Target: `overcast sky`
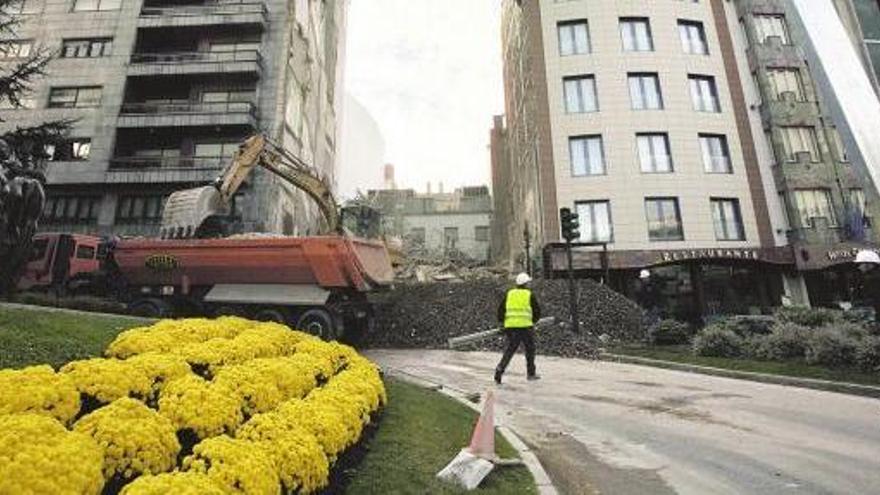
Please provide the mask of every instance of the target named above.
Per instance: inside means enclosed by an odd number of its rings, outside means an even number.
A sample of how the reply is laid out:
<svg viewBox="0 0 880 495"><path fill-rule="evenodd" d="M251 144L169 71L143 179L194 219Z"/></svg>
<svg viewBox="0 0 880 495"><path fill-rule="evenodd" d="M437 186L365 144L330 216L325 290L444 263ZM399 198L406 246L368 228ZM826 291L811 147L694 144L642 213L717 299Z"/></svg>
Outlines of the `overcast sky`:
<svg viewBox="0 0 880 495"><path fill-rule="evenodd" d="M462 185L487 184L489 179L488 137L493 115L503 113L503 94L500 39L500 0L351 0L348 23L346 65L346 90L364 105L378 123L384 137L387 162L395 164L398 186L424 190L427 182L443 182L447 191ZM342 173L353 164L343 163Z"/></svg>

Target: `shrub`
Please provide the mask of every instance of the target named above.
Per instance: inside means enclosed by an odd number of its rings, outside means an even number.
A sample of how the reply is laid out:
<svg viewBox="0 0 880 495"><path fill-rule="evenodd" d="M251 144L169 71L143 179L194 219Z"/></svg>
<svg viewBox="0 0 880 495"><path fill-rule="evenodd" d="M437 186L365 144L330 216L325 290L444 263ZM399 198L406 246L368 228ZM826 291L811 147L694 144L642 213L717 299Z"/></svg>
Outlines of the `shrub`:
<svg viewBox="0 0 880 495"><path fill-rule="evenodd" d="M781 323L772 328L771 333L756 340L755 345L751 350L753 356L760 359L776 360L801 358L805 356L807 339L815 331L810 328L792 323Z"/></svg>
<svg viewBox="0 0 880 495"><path fill-rule="evenodd" d="M860 342L841 329L826 327L812 332L807 342L805 356L808 363L813 364L818 364L835 367L855 365L856 351Z"/></svg>
<svg viewBox="0 0 880 495"><path fill-rule="evenodd" d="M819 331L837 330L846 335L858 341L864 340L871 334L864 325L857 323L844 321L839 323L821 328Z"/></svg>
<svg viewBox="0 0 880 495"><path fill-rule="evenodd" d="M692 336L692 332L688 324L672 319L664 319L651 326L648 333L649 341L652 345L677 345L686 344Z"/></svg>
<svg viewBox="0 0 880 495"><path fill-rule="evenodd" d="M782 323L792 323L808 327L815 328L837 323L843 320L843 312L824 308L809 308L798 306L794 307L784 307L779 309L776 314L777 320Z"/></svg>
<svg viewBox="0 0 880 495"><path fill-rule="evenodd" d="M693 342L693 353L699 356L716 357L737 357L742 355L744 346L743 338L738 335L733 331L719 324L720 325L710 325L697 334Z"/></svg>
<svg viewBox="0 0 880 495"><path fill-rule="evenodd" d="M869 372L880 372L880 337L874 336L868 336L859 343L856 352L856 364L863 370Z"/></svg>
<svg viewBox="0 0 880 495"><path fill-rule="evenodd" d="M771 333L772 329L776 322L773 317L765 316L734 316L722 320L719 322L742 337L747 337L755 335L766 335Z"/></svg>

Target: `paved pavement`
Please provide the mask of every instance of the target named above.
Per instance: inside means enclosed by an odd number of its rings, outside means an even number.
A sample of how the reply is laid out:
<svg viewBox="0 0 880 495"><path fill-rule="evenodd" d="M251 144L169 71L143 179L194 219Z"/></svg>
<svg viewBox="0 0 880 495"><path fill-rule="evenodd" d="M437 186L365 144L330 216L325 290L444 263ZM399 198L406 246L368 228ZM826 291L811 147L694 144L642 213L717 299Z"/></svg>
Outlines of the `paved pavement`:
<svg viewBox="0 0 880 495"><path fill-rule="evenodd" d="M538 357L541 382L526 382L522 355L515 358L498 393L497 421L513 428L535 451L561 491L570 494L837 494L880 494L880 400L784 386L765 384L626 364ZM447 351L369 351L368 355L386 368L469 393L481 392L492 386L492 371L500 355L488 353L462 353Z"/></svg>

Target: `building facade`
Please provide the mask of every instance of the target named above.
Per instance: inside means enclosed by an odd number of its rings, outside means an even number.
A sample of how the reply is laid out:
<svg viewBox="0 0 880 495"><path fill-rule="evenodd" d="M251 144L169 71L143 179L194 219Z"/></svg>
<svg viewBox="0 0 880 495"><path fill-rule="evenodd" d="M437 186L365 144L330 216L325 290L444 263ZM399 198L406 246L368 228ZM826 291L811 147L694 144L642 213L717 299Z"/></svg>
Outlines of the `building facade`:
<svg viewBox="0 0 880 495"><path fill-rule="evenodd" d="M18 33L22 43L57 50L60 55L50 63L47 76L36 85L26 108L0 110L9 126L66 118L77 119L67 142L50 150L48 198L43 229L122 235L156 235L165 199L173 191L211 182L228 162L241 140L260 131L334 180L338 135L336 118L340 100L341 47L345 23L345 1L277 0L214 1L116 0L24 0L21 4L22 25ZM319 209L301 193L259 169L236 199L231 212L235 230L304 234L317 230Z"/></svg>
<svg viewBox="0 0 880 495"><path fill-rule="evenodd" d="M828 268L814 259L874 242L868 220L876 207L876 189L850 163L835 124L813 84L805 53L795 39L783 39L787 2L777 0L613 2L599 0L511 1L504 1L505 19L527 18L519 26L541 25L542 56L525 55L529 50L513 45L504 48L520 55L504 57L508 89L518 78L545 82L545 98L537 90L534 115L549 115L548 120L532 119L533 134L549 134L550 150L538 150L540 191L552 190L552 202L537 202L543 219L558 215L557 207L569 206L580 214L581 242L601 245L576 247L575 267L582 276L602 276L620 290L636 296L647 282L636 280L641 270L650 269L652 293L673 315L686 318L721 312L753 312L782 303L783 296L804 304L821 291L804 272ZM494 148L511 162L507 167L514 177L498 181L495 197L505 193L523 170L516 140L509 138L523 117L515 114L497 134L507 138ZM557 223L539 226L545 235L544 267L553 272L566 266ZM520 220L502 211L495 217L512 231L521 230ZM506 39L514 26L508 23L502 27ZM797 260L805 251L814 264ZM516 192L511 193L515 208L521 204ZM508 252L516 253L519 247L510 243Z"/></svg>

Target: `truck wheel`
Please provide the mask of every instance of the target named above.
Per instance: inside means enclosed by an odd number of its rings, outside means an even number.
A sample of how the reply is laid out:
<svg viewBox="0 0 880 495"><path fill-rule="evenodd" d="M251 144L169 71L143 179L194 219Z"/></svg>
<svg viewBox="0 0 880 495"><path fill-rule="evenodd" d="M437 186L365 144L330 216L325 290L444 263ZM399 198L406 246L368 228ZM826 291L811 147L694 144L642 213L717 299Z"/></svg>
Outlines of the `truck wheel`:
<svg viewBox="0 0 880 495"><path fill-rule="evenodd" d="M213 315L216 317L228 316L243 317L247 317L247 312L243 307L235 305L222 305L216 307L213 311Z"/></svg>
<svg viewBox="0 0 880 495"><path fill-rule="evenodd" d="M287 324L288 318L286 313L284 310L273 308L264 308L257 311L254 316L254 320L265 322L272 322L282 324Z"/></svg>
<svg viewBox="0 0 880 495"><path fill-rule="evenodd" d="M330 313L324 309L310 309L302 314L298 321L296 326L298 330L311 334L326 340L333 340L338 338L338 327Z"/></svg>
<svg viewBox="0 0 880 495"><path fill-rule="evenodd" d="M159 299L144 299L135 301L129 305L128 309L133 315L151 318L166 318L172 315L172 309L167 303Z"/></svg>

